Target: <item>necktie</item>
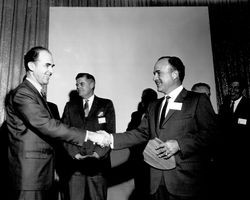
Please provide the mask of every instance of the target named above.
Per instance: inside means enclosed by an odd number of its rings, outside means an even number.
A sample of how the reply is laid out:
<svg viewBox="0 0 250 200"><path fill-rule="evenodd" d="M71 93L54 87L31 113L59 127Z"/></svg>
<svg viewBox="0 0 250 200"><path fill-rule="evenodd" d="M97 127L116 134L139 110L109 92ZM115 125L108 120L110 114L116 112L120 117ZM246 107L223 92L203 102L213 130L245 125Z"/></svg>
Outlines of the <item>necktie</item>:
<svg viewBox="0 0 250 200"><path fill-rule="evenodd" d="M232 101L231 103L230 110L233 115L234 112L234 105L235 101Z"/></svg>
<svg viewBox="0 0 250 200"><path fill-rule="evenodd" d="M46 93L44 89L41 90L41 95L46 102Z"/></svg>
<svg viewBox="0 0 250 200"><path fill-rule="evenodd" d="M89 106L88 101L90 100L86 100L84 105L84 109L85 117L88 117L89 111Z"/></svg>
<svg viewBox="0 0 250 200"><path fill-rule="evenodd" d="M168 101L170 98L170 96L166 96L165 98L165 100L166 98L165 103L162 109L160 120L160 126L162 126L162 124L165 118L167 105L168 105Z"/></svg>

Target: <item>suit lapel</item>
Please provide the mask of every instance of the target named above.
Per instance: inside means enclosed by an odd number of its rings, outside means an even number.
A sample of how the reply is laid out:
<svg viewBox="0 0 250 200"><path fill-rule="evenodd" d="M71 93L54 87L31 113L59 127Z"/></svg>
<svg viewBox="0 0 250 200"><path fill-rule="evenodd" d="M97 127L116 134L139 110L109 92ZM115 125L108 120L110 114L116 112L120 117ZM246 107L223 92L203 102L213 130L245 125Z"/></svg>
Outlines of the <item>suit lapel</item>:
<svg viewBox="0 0 250 200"><path fill-rule="evenodd" d="M245 98L243 95L242 98L238 104L238 106L237 106L235 111L234 114L235 115L239 113L242 109L246 108L245 103Z"/></svg>
<svg viewBox="0 0 250 200"><path fill-rule="evenodd" d="M81 97L78 102L77 100L77 104L75 105L77 105L77 109L76 114L79 110L80 117L84 123L85 119L85 115L83 105L83 101Z"/></svg>
<svg viewBox="0 0 250 200"><path fill-rule="evenodd" d="M187 90L185 89L184 88L176 98L174 102L182 103L187 94ZM163 127L164 125L173 115L176 111L177 110L170 109L169 110L166 117L163 122L162 125Z"/></svg>
<svg viewBox="0 0 250 200"><path fill-rule="evenodd" d="M89 116L91 116L95 113L98 108L98 97L94 96L94 98L89 114Z"/></svg>
<svg viewBox="0 0 250 200"><path fill-rule="evenodd" d="M38 91L29 81L26 80L22 83L24 83L26 87L27 87L31 90L32 90L36 97L37 96L39 98L44 106L48 111L51 117L53 118L53 115L49 108L49 107L46 101L41 95Z"/></svg>
<svg viewBox="0 0 250 200"><path fill-rule="evenodd" d="M155 111L154 116L155 114L154 119L155 117L155 128L157 136L159 136L158 133L159 133L159 129L160 115L161 105L164 98L162 98L158 100L155 106L155 110L154 108Z"/></svg>

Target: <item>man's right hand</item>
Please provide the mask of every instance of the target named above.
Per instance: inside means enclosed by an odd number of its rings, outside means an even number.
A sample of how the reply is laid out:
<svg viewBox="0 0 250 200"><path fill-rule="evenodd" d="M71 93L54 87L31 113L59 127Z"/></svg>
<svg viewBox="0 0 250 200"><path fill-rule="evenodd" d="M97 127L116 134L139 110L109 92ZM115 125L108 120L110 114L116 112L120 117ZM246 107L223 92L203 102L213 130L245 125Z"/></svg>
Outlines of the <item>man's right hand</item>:
<svg viewBox="0 0 250 200"><path fill-rule="evenodd" d="M112 142L112 138L110 134L105 131L100 130L102 131L92 132L93 131L88 131L88 137L87 139L91 141L95 144L95 143L101 146L102 147L106 146L110 146L110 145Z"/></svg>

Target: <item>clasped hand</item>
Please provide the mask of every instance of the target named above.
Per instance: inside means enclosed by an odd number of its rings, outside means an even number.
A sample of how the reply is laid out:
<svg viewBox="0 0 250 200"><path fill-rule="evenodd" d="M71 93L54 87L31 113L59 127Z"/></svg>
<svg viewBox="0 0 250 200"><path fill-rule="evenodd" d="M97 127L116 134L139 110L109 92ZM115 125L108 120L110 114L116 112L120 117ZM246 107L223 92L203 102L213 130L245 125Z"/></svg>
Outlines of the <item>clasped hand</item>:
<svg viewBox="0 0 250 200"><path fill-rule="evenodd" d="M88 140L92 141L95 144L97 144L101 146L101 147L110 146L110 145L112 142L112 138L110 134L105 131L101 130L96 132L88 131Z"/></svg>
<svg viewBox="0 0 250 200"><path fill-rule="evenodd" d="M167 141L161 144L158 147L157 146L155 150L157 151L157 156L160 158L167 159L174 155L178 150L179 152L179 148L180 149L177 141L175 140L167 140Z"/></svg>

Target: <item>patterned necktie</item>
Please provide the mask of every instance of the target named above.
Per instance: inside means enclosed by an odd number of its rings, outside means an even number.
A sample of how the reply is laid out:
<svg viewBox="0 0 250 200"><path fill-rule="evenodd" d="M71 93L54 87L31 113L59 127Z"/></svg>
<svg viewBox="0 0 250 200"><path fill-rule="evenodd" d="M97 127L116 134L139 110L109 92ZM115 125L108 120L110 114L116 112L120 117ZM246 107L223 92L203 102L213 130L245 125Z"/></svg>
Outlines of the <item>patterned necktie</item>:
<svg viewBox="0 0 250 200"><path fill-rule="evenodd" d="M41 91L41 95L46 102L47 97L46 96L46 92L43 88Z"/></svg>
<svg viewBox="0 0 250 200"><path fill-rule="evenodd" d="M162 109L160 120L160 125L161 127L165 118L167 105L168 105L168 101L170 98L170 96L166 96L165 98L165 100L166 98L165 103Z"/></svg>
<svg viewBox="0 0 250 200"><path fill-rule="evenodd" d="M88 117L89 111L89 106L88 101L90 100L86 100L84 105L84 109L85 117Z"/></svg>

